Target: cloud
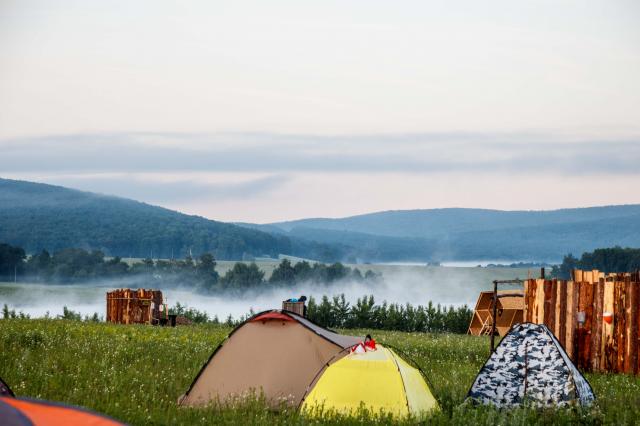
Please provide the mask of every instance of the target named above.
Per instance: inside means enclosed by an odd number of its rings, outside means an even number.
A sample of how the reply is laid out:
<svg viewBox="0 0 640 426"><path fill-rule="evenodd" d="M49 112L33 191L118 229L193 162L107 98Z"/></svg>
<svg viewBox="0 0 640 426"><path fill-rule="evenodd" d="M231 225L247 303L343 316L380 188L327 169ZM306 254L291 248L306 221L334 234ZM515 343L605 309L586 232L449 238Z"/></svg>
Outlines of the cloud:
<svg viewBox="0 0 640 426"><path fill-rule="evenodd" d="M267 187L283 180L282 174L302 172L401 173L423 174L436 173L527 174L584 175L640 175L637 163L640 158L640 139L600 140L582 140L564 136L522 133L516 134L448 133L342 136L287 135L260 133L183 134L177 133L109 133L97 134L54 136L0 141L2 156L0 171L16 173L115 173L192 172L225 172L274 174L281 177L255 183ZM222 194L227 189L208 186L208 190ZM147 182L151 191L164 191ZM195 183L193 191L205 190Z"/></svg>
<svg viewBox="0 0 640 426"><path fill-rule="evenodd" d="M218 182L211 182L196 178L185 178L179 175L174 178L154 179L154 175L136 174L113 174L109 175L97 175L51 176L46 182L89 191L118 196L155 203L174 203L197 200L204 201L229 201L241 199L248 197L258 197L267 195L278 189L290 181L290 177L283 175L269 175L257 178L245 177L233 180L228 178Z"/></svg>

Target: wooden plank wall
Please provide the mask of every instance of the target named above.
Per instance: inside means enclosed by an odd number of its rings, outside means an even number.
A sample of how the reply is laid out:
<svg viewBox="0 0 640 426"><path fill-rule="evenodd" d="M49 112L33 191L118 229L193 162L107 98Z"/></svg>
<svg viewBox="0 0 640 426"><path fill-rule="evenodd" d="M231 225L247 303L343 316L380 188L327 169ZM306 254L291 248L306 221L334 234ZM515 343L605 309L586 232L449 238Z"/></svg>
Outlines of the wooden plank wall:
<svg viewBox="0 0 640 426"><path fill-rule="evenodd" d="M142 289L135 290L131 289L118 289L106 294L106 322L125 324L153 324L155 319L160 318L162 313L163 299L162 292L158 290Z"/></svg>
<svg viewBox="0 0 640 426"><path fill-rule="evenodd" d="M524 321L545 324L552 331L576 365L583 370L640 374L640 276L639 272L631 273L606 275L596 270L590 271L574 270L573 280L556 280L530 279L525 282ZM610 323L604 320L609 313L613 316Z"/></svg>
<svg viewBox="0 0 640 426"><path fill-rule="evenodd" d="M291 302L283 301L282 304L282 310L284 310L289 311L304 317L304 309L305 303L303 302Z"/></svg>

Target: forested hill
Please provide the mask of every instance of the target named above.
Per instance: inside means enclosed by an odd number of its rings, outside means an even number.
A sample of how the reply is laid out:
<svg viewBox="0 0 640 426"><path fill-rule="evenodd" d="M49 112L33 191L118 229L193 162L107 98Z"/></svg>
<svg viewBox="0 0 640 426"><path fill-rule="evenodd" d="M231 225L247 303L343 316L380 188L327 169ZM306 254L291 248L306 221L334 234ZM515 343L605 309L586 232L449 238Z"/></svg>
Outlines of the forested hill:
<svg viewBox="0 0 640 426"><path fill-rule="evenodd" d="M640 205L613 206L549 211L506 211L471 209L443 209L382 212L339 219L309 219L265 225L244 224L240 226L188 215L131 200L85 192L38 183L0 179L0 241L25 248L30 254L44 249L54 251L70 247L99 250L109 256L169 258L183 258L191 251L194 257L209 252L219 259L239 260L267 255L273 257L284 254L324 261L369 262L414 261L421 262L461 260L558 261L570 252L576 255L602 247L640 247Z"/></svg>
<svg viewBox="0 0 640 426"><path fill-rule="evenodd" d="M602 247L640 247L640 205L623 205L546 211L509 211L457 208L422 210L388 211L335 219L321 218L300 220L262 225L245 225L274 234L313 240L327 244L339 243L345 246L358 247L352 256L384 261L411 260L429 261L478 260L545 261L556 262L568 253L579 254Z"/></svg>
<svg viewBox="0 0 640 426"><path fill-rule="evenodd" d="M106 255L128 257L182 258L191 251L194 256L209 252L219 259L237 260L253 256L288 254L331 261L340 260L340 253L324 245L294 239L189 215L127 199L74 190L62 187L22 181L0 179L0 241L23 247L29 252L36 252L42 249L53 251L71 247L102 250Z"/></svg>
<svg viewBox="0 0 640 426"><path fill-rule="evenodd" d="M605 221L612 223L618 219L640 218L640 204L563 209L544 211L513 211L467 208L453 208L385 211L341 218L313 218L282 222L266 225L269 232L275 229L290 231L296 228L310 228L363 233L390 237L431 238L441 238L459 234L520 228L532 228L551 227L561 225L568 226Z"/></svg>

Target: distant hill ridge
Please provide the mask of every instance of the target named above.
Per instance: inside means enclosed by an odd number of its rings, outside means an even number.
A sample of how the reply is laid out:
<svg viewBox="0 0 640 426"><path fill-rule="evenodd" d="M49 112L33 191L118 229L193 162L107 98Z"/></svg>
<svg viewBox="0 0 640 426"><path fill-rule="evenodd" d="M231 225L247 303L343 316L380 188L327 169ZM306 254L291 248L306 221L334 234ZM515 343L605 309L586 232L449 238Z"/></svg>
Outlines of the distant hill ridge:
<svg viewBox="0 0 640 426"><path fill-rule="evenodd" d="M180 213L167 209L123 198L80 191L52 185L14 180L0 179L0 241L20 246L31 252L45 249L52 251L72 247L99 249L112 256L133 257L182 258L191 252L194 256L207 252L213 253L217 258L237 260L254 256L289 254L303 257L312 255L319 256L318 250L328 257L339 257L340 253L333 253L329 248L312 243L293 241L287 236L276 236L260 231Z"/></svg>
<svg viewBox="0 0 640 426"><path fill-rule="evenodd" d="M497 261L560 261L565 254L572 253L576 255L602 247L640 247L640 205L609 206L541 211L508 211L461 208L387 211L336 219L314 218L260 225L245 223L231 224L189 215L131 200L38 183L0 179L0 241L20 246L31 252L46 249L51 251L71 247L103 250L107 255L127 257L183 257L191 251L195 256L209 251L219 259L238 260L267 255L273 257L283 254L326 261L375 262L478 260Z"/></svg>
<svg viewBox="0 0 640 426"><path fill-rule="evenodd" d="M322 218L304 219L260 225L250 225L255 229L319 241L328 244L335 242L364 249L370 257L385 261L408 260L512 260L559 261L567 253L580 254L597 248L617 246L640 247L640 204L564 209L548 211L508 211L466 208L445 208L441 209L385 211L336 219Z"/></svg>
<svg viewBox="0 0 640 426"><path fill-rule="evenodd" d="M457 232L482 231L521 227L588 222L606 219L614 219L640 215L640 204L563 209L545 211L511 211L469 208L451 208L408 210L390 210L335 219L325 218L314 218L272 223L264 226L276 227L286 231L299 227L337 230L395 237L419 237L428 238L446 235Z"/></svg>

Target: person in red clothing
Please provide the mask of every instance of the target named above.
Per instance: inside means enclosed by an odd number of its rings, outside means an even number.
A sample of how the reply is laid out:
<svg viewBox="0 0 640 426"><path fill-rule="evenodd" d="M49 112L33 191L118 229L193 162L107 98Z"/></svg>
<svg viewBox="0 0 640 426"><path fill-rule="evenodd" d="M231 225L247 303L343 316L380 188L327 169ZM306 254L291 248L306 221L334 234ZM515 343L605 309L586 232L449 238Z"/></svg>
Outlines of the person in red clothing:
<svg viewBox="0 0 640 426"><path fill-rule="evenodd" d="M350 351L352 353L364 353L368 351L373 351L377 350L376 345L376 343L374 339L372 339L371 335L367 334L365 338L364 342L360 342L352 347Z"/></svg>
<svg viewBox="0 0 640 426"><path fill-rule="evenodd" d="M365 350L370 351L375 351L376 349L376 344L375 340L370 336L372 335L367 334L365 338L364 345Z"/></svg>

